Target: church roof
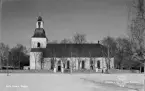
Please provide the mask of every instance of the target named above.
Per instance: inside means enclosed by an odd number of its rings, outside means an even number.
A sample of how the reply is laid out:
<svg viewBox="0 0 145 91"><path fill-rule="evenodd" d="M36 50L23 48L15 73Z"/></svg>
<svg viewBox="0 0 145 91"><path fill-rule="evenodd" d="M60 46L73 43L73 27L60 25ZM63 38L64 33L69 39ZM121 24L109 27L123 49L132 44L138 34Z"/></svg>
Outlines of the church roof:
<svg viewBox="0 0 145 91"><path fill-rule="evenodd" d="M107 50L103 45L99 44L47 44L47 48L34 48L30 50L33 52L38 52L36 51L41 52L43 52L43 57L54 57L52 56L59 57L102 57L104 56L102 52L102 50L106 49L105 50L107 53Z"/></svg>
<svg viewBox="0 0 145 91"><path fill-rule="evenodd" d="M46 38L45 32L43 28L36 28L33 36L31 37L37 37Z"/></svg>

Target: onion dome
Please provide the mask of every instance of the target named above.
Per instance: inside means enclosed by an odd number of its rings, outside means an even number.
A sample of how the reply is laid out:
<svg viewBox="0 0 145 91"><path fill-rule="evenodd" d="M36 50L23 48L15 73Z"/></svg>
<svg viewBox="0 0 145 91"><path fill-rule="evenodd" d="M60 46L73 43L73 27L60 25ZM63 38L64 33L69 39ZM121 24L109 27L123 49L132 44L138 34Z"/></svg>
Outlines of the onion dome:
<svg viewBox="0 0 145 91"><path fill-rule="evenodd" d="M45 31L43 27L43 23L44 23L41 16L40 15L37 19L36 26L36 28L33 36L31 37L37 37L46 38Z"/></svg>
<svg viewBox="0 0 145 91"><path fill-rule="evenodd" d="M42 17L40 15L37 20L38 21L42 21Z"/></svg>
<svg viewBox="0 0 145 91"><path fill-rule="evenodd" d="M45 32L43 28L36 28L34 33L33 37L39 37L46 38Z"/></svg>

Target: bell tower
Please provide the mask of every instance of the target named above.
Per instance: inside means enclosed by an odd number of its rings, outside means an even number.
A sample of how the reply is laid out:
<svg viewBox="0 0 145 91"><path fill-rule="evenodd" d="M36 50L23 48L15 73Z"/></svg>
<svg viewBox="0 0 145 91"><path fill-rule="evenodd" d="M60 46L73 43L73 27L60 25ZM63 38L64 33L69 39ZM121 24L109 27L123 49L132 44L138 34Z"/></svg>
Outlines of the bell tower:
<svg viewBox="0 0 145 91"><path fill-rule="evenodd" d="M45 31L43 27L44 23L44 21L43 21L41 16L38 16L37 19L36 23L36 27L33 35L31 38L31 45L30 60L30 69L42 69L41 65L42 66L41 64L40 64L43 59L43 49L46 48L47 44L47 38L45 34Z"/></svg>
<svg viewBox="0 0 145 91"><path fill-rule="evenodd" d="M45 31L43 27L44 23L44 21L43 21L41 16L38 16L36 24L36 26L34 34L31 39L31 48L46 48L47 42L47 38L45 34Z"/></svg>

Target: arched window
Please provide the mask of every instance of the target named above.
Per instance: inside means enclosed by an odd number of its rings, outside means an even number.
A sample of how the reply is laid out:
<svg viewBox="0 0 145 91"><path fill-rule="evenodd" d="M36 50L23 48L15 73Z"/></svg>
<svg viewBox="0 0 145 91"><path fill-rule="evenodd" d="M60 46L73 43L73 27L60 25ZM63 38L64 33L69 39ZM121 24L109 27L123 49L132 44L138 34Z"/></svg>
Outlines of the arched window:
<svg viewBox="0 0 145 91"><path fill-rule="evenodd" d="M38 49L40 47L40 43L38 41L37 45Z"/></svg>
<svg viewBox="0 0 145 91"><path fill-rule="evenodd" d="M93 60L90 60L90 67L93 71L94 67L93 68L94 63Z"/></svg>
<svg viewBox="0 0 145 91"><path fill-rule="evenodd" d="M82 69L85 69L85 61L83 59L82 64Z"/></svg>
<svg viewBox="0 0 145 91"><path fill-rule="evenodd" d="M57 64L57 68L58 67L57 69L60 73L61 69L61 60L59 60Z"/></svg>
<svg viewBox="0 0 145 91"><path fill-rule="evenodd" d="M70 69L70 63L71 62L67 61L67 69Z"/></svg>
<svg viewBox="0 0 145 91"><path fill-rule="evenodd" d="M97 64L98 69L100 69L100 61L98 59Z"/></svg>

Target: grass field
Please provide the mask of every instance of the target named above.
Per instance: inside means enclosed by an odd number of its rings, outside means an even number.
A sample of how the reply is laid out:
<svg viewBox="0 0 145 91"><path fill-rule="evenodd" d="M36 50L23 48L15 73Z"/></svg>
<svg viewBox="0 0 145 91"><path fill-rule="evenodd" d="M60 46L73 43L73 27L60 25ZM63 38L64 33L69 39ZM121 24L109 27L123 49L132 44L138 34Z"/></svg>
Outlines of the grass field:
<svg viewBox="0 0 145 91"><path fill-rule="evenodd" d="M100 73L96 74L63 74L59 73L53 74L45 73L41 73L35 74L37 73L22 73L24 74L18 73L10 73L10 74L8 77L6 74L2 73L0 75L0 91L145 91L143 90L144 78L144 74L98 74ZM128 81L133 82L127 84L123 87L118 86L116 83L106 83L107 81L111 81L115 82L119 81L117 77L122 75L126 77L126 81Z"/></svg>

